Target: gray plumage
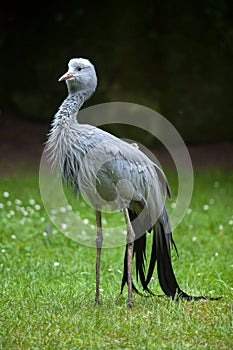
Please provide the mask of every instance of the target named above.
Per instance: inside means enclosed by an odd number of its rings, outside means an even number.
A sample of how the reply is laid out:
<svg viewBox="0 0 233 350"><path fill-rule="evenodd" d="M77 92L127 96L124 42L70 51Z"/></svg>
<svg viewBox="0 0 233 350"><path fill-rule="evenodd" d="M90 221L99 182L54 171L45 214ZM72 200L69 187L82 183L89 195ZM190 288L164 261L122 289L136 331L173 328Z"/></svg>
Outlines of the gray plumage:
<svg viewBox="0 0 233 350"><path fill-rule="evenodd" d="M191 298L178 287L172 268L170 258L170 245L173 241L168 216L165 209L163 196L171 196L165 175L160 168L136 147L96 127L78 123L78 112L82 105L95 91L97 84L97 79L94 67L89 60L81 58L77 59L71 59L68 65L68 71L58 81L65 80L68 88L68 96L61 105L53 120L46 147L53 167L70 183L75 192L80 191L84 197L86 196L96 210L97 226L97 236L96 245L97 249L96 270L96 301L99 302L99 273L100 255L102 243L101 217L100 215L102 206L108 204L114 210L124 210L128 233L124 269L124 274L122 282L122 290L125 283L128 283L128 291L129 305L132 305L132 288L138 291L132 282L132 257L136 254L136 271L140 278L144 290L149 291L147 286L152 275L156 261L158 261L158 270L160 283L163 290L170 297L174 298L177 293L184 298ZM147 278L145 274L145 249L146 231L154 231L154 240Z"/></svg>
<svg viewBox="0 0 233 350"><path fill-rule="evenodd" d="M67 99L63 102L55 116L47 144L47 149L49 153L53 167L63 174L64 178L70 182L75 191L79 188L83 194L87 196L93 206L100 209L103 204L108 204L112 205L112 210L127 208L131 206L133 210L141 211L141 203L146 204L152 216L153 224L159 216L163 208L164 204L162 193L170 198L170 191L165 177L161 169L136 147L100 129L90 125L79 124L77 120L78 111L86 99L94 92L97 80L95 72L93 67L88 60L80 59L72 59L69 64L69 71L78 75L79 77L83 75L81 83L75 84L72 79L66 80L69 93ZM120 180L126 180L127 182L121 186L118 185ZM128 192L126 187L130 187ZM80 72L77 68L81 68Z"/></svg>

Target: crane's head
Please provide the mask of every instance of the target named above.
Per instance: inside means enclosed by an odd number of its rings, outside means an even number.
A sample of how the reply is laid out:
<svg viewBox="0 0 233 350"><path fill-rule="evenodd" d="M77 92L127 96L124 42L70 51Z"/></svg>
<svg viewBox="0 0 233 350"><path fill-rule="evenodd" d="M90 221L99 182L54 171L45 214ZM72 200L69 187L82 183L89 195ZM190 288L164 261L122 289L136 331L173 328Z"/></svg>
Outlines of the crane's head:
<svg viewBox="0 0 233 350"><path fill-rule="evenodd" d="M69 61L68 66L68 71L64 75L59 78L59 82L65 80L70 94L73 94L80 91L84 93L89 96L93 94L96 88L97 84L97 78L94 66L91 63L88 59L78 58L74 58Z"/></svg>

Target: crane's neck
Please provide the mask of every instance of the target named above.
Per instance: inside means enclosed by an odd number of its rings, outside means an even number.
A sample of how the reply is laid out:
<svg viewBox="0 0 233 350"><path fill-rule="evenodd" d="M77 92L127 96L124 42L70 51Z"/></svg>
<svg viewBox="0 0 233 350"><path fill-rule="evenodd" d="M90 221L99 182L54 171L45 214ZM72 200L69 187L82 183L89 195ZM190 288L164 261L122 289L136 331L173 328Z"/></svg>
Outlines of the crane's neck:
<svg viewBox="0 0 233 350"><path fill-rule="evenodd" d="M48 140L46 144L46 148L48 152L48 155L52 163L53 168L58 166L61 172L63 171L65 160L68 155L72 153L72 148L74 145L78 136L79 129L79 125L77 117L79 110L83 104L90 96L88 93L80 92L73 94L70 93L66 99L62 103L54 117L49 134Z"/></svg>
<svg viewBox="0 0 233 350"><path fill-rule="evenodd" d="M80 109L88 97L86 94L82 93L78 93L74 94L69 94L68 96L63 102L56 113L53 121L52 126L59 126L61 127L70 125L74 123L78 123L77 117L79 109Z"/></svg>

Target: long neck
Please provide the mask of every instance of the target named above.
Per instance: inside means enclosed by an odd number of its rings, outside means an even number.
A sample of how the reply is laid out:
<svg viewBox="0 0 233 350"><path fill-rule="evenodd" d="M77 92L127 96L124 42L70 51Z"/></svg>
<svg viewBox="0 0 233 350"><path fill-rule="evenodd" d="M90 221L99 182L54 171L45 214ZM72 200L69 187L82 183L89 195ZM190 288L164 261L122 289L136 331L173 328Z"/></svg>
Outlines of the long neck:
<svg viewBox="0 0 233 350"><path fill-rule="evenodd" d="M85 101L86 99L84 95L82 94L69 94L67 98L62 103L54 117L53 121L52 126L55 126L67 124L77 123L77 118L78 112L81 107Z"/></svg>
<svg viewBox="0 0 233 350"><path fill-rule="evenodd" d="M80 93L75 94L69 94L67 98L62 103L54 117L49 134L48 140L46 144L46 148L48 153L48 157L51 161L52 168L58 167L63 172L64 163L66 158L73 146L78 135L78 122L77 118L78 112L81 107L87 98L86 94Z"/></svg>

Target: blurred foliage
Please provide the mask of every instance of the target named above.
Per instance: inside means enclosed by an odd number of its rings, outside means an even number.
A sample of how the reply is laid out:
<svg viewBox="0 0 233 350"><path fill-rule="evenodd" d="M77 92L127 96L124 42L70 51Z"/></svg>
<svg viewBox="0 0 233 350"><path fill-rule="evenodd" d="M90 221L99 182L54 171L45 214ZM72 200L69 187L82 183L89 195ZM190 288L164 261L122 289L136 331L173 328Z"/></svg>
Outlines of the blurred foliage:
<svg viewBox="0 0 233 350"><path fill-rule="evenodd" d="M178 130L186 141L195 142L228 140L232 138L232 121L233 101L232 97L233 79L232 63L233 59L233 2L229 0L183 1L123 2L119 1L115 3L88 1L90 2L72 1L68 3L60 1L37 4L36 8L20 2L14 5L7 4L0 14L0 43L1 55L0 74L1 78L0 93L0 107L3 112L13 111L21 117L29 119L50 121L60 103L66 94L66 86L57 83L57 79L66 69L68 60L72 57L87 57L95 64L99 78L99 85L96 93L86 105L112 101L122 101L142 104L158 111L168 118Z"/></svg>

